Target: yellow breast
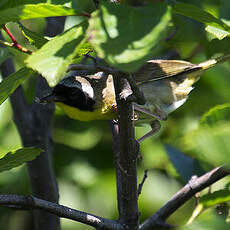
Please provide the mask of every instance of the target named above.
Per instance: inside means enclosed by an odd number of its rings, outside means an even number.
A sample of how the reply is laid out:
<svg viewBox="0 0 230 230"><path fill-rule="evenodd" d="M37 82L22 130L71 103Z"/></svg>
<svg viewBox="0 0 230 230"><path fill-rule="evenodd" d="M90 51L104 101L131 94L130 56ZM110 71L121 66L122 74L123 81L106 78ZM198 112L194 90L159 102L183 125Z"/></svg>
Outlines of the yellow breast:
<svg viewBox="0 0 230 230"><path fill-rule="evenodd" d="M77 108L69 106L60 102L55 103L71 118L77 120L83 121L98 120L105 120L114 119L116 116L115 108L112 107L102 108L95 109L94 111L84 111L80 110Z"/></svg>

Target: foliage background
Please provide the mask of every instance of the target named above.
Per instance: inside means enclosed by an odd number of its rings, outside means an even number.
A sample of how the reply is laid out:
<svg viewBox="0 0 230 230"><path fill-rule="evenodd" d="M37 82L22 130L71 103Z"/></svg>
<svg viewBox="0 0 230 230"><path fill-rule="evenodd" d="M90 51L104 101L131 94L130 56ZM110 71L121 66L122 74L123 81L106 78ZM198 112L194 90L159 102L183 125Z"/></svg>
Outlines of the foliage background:
<svg viewBox="0 0 230 230"><path fill-rule="evenodd" d="M55 144L54 157L54 165L59 184L60 196L60 203L84 211L89 212L109 218L117 218L115 176L113 166L113 157L111 145L111 134L107 121L97 121L86 123L75 121L68 118L57 108L54 120L54 140ZM230 80L229 76L230 70L230 65L226 63L217 66L213 69L207 71L196 85L185 105L172 114L166 122L162 123L163 127L159 133L145 141L141 145L141 152L143 156L143 161L139 163L139 181L141 181L145 169L149 169L148 177L139 200L141 215L143 219L159 208L177 191L186 183L177 172L170 161L166 150L165 143L175 147L182 152L195 156L195 150L186 145L185 137L189 137L192 131L197 128L200 119L204 113L214 106L228 102L230 98L229 90ZM228 41L221 40L217 46L213 37L204 30L204 25L196 21L174 14L173 21L178 27L174 34L166 43L162 50L162 56L169 50L176 50L182 59L186 59L194 63L198 63L207 59L214 54L229 50ZM19 137L12 119L12 113L8 99L0 108L0 152L7 152L21 146ZM0 174L0 193L9 193L26 194L30 193L28 178L25 166L22 166ZM22 230L31 229L28 212L10 210L0 207L0 226L4 226L4 230ZM222 0L204 1L193 0L183 2L196 5L218 17L230 21L230 2ZM170 223L179 225L185 223L191 214L195 205L192 199L169 219ZM42 33L46 21L42 19L26 20L25 25L33 27L38 33ZM71 221L62 219L63 230L82 229L89 229L90 227ZM28 101L32 101L34 79L30 78L23 86L26 91ZM10 27L14 30L21 44L28 46L27 42L21 36L16 24L11 23ZM12 50L15 54L14 61L18 67L22 64L25 57L16 51ZM65 29L78 22L78 17L69 16L66 20ZM136 128L136 135L139 137L148 131L148 127ZM74 2L87 10L93 6L89 4L83 4L84 1L79 0ZM210 215L200 215L202 219L210 218ZM209 163L202 165L204 169L209 169ZM215 185L219 188L223 185L222 181ZM211 210L209 214L215 212Z"/></svg>

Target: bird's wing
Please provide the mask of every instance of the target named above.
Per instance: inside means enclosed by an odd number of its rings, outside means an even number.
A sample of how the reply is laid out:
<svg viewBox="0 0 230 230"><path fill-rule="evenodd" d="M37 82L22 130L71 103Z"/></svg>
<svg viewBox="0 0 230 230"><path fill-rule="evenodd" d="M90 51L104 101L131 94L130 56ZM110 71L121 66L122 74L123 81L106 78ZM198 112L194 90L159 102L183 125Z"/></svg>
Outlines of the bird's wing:
<svg viewBox="0 0 230 230"><path fill-rule="evenodd" d="M190 63L190 62L179 60L149 60L141 69L134 74L135 79L137 83L142 83L142 82L158 80L170 77L177 76L177 75L186 73L201 69L200 65Z"/></svg>

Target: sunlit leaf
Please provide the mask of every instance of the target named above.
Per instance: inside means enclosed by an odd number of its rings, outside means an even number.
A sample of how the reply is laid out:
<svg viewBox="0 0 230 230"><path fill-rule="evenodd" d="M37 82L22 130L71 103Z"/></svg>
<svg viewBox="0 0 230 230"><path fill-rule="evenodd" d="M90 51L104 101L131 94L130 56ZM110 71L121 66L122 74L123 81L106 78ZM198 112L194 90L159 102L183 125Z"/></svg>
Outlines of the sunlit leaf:
<svg viewBox="0 0 230 230"><path fill-rule="evenodd" d="M31 75L33 74L33 72L32 70L25 67L21 69L5 78L0 84L0 104L2 104L14 91L23 81Z"/></svg>
<svg viewBox="0 0 230 230"><path fill-rule="evenodd" d="M79 27L75 27L56 37L49 41L40 49L32 54L26 61L27 65L41 74L46 78L50 86L54 86L63 78L68 67L72 62L73 58L78 54L79 48L82 44L84 37L84 25Z"/></svg>
<svg viewBox="0 0 230 230"><path fill-rule="evenodd" d="M88 54L88 53L93 51L93 49L90 43L86 42L80 46L77 53L77 56L80 57L86 54Z"/></svg>
<svg viewBox="0 0 230 230"><path fill-rule="evenodd" d="M220 40L221 40L230 35L230 32L226 31L216 27L208 25L205 29L206 31L214 35Z"/></svg>
<svg viewBox="0 0 230 230"><path fill-rule="evenodd" d="M34 18L51 17L59 16L78 15L82 15L80 12L74 9L66 7L61 5L57 5L45 3L35 4L31 4L19 5L16 3L14 7L1 10L0 8L0 20L1 24L4 24L11 21L16 21L30 19Z"/></svg>
<svg viewBox="0 0 230 230"><path fill-rule="evenodd" d="M8 8L12 8L16 6L28 4L36 4L45 3L48 1L46 0L41 0L37 1L31 0L1 0L0 3L0 10L6 9Z"/></svg>
<svg viewBox="0 0 230 230"><path fill-rule="evenodd" d="M6 154L0 154L0 172L4 171L9 170L22 164L26 162L31 161L37 157L42 151L41 149L30 147L32 148L23 148L9 152Z"/></svg>
<svg viewBox="0 0 230 230"><path fill-rule="evenodd" d="M101 4L101 8L92 14L88 34L90 43L92 44L99 57L105 59L106 62L115 67L127 72L137 70L148 59L154 55L157 55L158 48L160 47L160 41L166 39L165 32L167 31L167 27L171 19L171 11L166 4L162 3L156 4L145 7L140 7L136 8L125 5L119 5L119 7L115 4Z"/></svg>

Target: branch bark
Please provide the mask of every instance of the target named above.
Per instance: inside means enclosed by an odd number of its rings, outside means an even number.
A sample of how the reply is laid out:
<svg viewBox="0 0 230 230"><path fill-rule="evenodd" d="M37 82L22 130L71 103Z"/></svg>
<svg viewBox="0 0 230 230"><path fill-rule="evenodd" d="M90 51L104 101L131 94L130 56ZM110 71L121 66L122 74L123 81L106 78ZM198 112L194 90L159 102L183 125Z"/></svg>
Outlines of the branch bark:
<svg viewBox="0 0 230 230"><path fill-rule="evenodd" d="M119 130L118 134L119 136L118 140L119 148L115 153L115 166L116 170L117 190L117 195L119 216L119 220L121 224L125 225L126 229L134 230L138 230L139 220L139 214L137 200L138 197L137 194L137 148L134 134L133 111L132 104L120 99L120 94L122 90L126 87L127 81L120 76L116 75L114 78L114 82L116 94L116 98L118 109L118 118Z"/></svg>
<svg viewBox="0 0 230 230"><path fill-rule="evenodd" d="M214 169L200 177L198 177L190 181L179 191L161 208L152 216L148 219L142 224L141 225L139 229L142 230L148 230L153 229L153 228L158 226L158 223L162 223L179 208L187 201L191 198L198 192L218 181L228 175L229 175L229 172L227 171L222 167L219 167Z"/></svg>
<svg viewBox="0 0 230 230"><path fill-rule="evenodd" d="M33 196L11 195L0 195L0 204L3 205L16 205L24 209L38 209L43 210L58 216L61 217L77 221L94 227L100 230L124 230L123 226L116 221L103 218L89 213L83 212L61 205L37 198Z"/></svg>

